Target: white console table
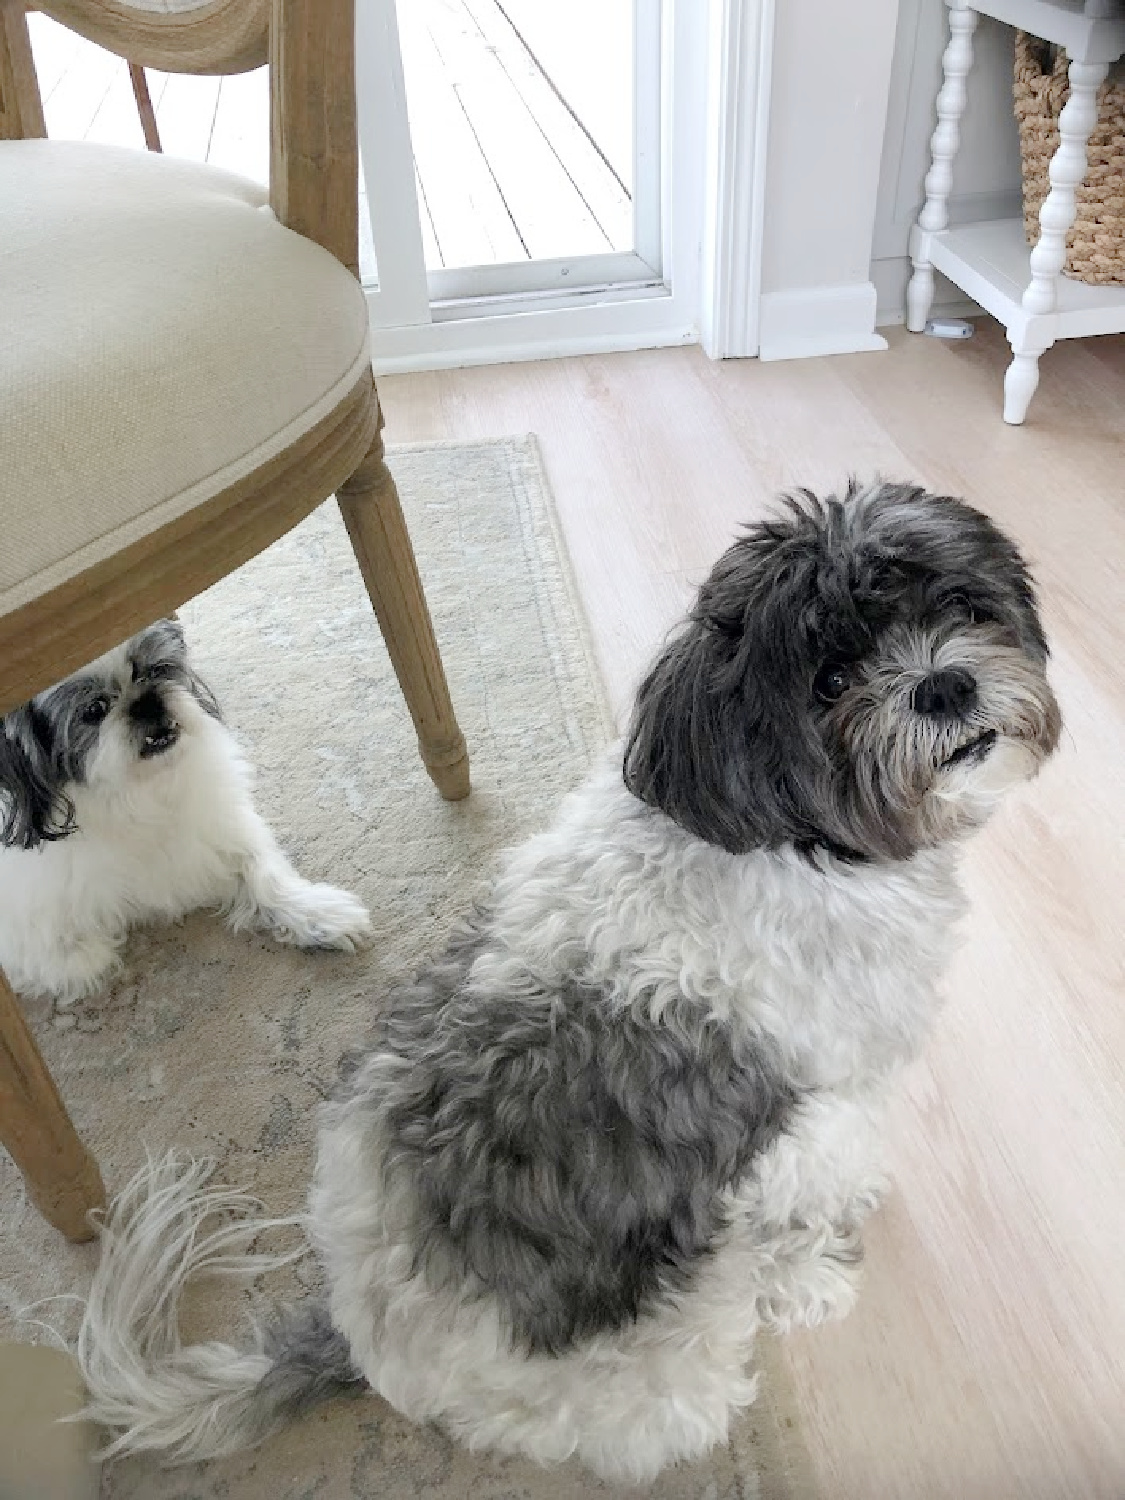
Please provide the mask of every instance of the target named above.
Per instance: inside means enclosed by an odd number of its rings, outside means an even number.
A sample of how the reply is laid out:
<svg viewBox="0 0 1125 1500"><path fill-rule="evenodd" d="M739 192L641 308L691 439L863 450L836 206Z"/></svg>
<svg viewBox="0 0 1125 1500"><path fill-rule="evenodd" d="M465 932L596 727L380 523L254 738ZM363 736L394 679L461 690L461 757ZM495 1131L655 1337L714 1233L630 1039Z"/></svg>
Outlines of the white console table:
<svg viewBox="0 0 1125 1500"><path fill-rule="evenodd" d="M1039 381L1039 357L1058 339L1125 331L1125 286L1092 286L1062 276L1066 237L1076 214L1075 190L1087 174L1087 141L1097 121L1096 93L1112 62L1125 54L1125 6L1117 0L1014 0L949 0L950 40L943 58L943 84L937 98L938 123L931 140L932 164L925 180L926 202L909 238L913 272L907 291L907 328L921 333L932 303L936 269L1004 324L1013 355L1004 380L1004 421L1022 424ZM994 220L949 228L948 204L966 94L965 82L973 61L972 40L978 15L983 13L1065 48L1069 58L1070 97L1060 116L1060 146L1050 165L1051 189L1040 213L1041 235L1034 250L1027 248L1022 219Z"/></svg>

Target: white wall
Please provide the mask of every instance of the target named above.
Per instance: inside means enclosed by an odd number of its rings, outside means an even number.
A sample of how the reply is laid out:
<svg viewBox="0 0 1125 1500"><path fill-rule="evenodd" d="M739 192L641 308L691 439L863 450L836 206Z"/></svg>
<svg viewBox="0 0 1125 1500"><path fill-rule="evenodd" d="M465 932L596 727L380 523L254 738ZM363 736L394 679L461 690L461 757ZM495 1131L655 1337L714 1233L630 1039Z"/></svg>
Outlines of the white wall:
<svg viewBox="0 0 1125 1500"><path fill-rule="evenodd" d="M777 0L764 224L761 342L762 358L884 347L874 335L875 293L870 280L873 229L896 28L897 0Z"/></svg>
<svg viewBox="0 0 1125 1500"><path fill-rule="evenodd" d="M877 290L879 323L902 323L909 268L907 249L909 230L924 200L924 178L930 164L929 139L936 122L935 102L942 75L941 56L948 38L947 10L941 0L901 0L892 68L889 105L876 204L871 276ZM1019 138L1012 108L1013 33L1011 29L982 16L974 33L974 65L968 81L968 96L949 212L953 223L1020 214ZM942 312L971 312L974 306L940 276L935 305Z"/></svg>

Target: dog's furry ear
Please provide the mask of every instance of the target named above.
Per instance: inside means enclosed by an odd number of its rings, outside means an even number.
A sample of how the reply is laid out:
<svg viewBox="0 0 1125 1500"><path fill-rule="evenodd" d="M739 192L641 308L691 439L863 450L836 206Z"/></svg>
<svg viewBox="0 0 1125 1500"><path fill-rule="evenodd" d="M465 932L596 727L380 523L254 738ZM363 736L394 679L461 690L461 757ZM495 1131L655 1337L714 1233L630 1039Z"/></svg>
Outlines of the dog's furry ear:
<svg viewBox="0 0 1125 1500"><path fill-rule="evenodd" d="M774 529L764 525L727 551L702 588L686 624L660 656L639 689L623 762L625 783L634 796L660 809L691 833L732 853L824 839L816 814L829 767L799 705L806 695L803 615L812 594L813 557L798 547L779 547Z"/></svg>
<svg viewBox="0 0 1125 1500"><path fill-rule="evenodd" d="M197 701L207 714L218 721L223 723L223 715L216 697L210 688L194 669L190 661L186 639L182 625L177 616L160 622L160 626L173 633L178 645L188 688Z"/></svg>
<svg viewBox="0 0 1125 1500"><path fill-rule="evenodd" d="M143 650L144 655L173 667L176 675L208 715L222 723L222 713L215 695L194 669L190 661L183 625L177 617L169 617L155 622L135 639L136 647Z"/></svg>
<svg viewBox="0 0 1125 1500"><path fill-rule="evenodd" d="M51 751L48 727L31 705L25 705L0 719L0 845L32 850L44 842L60 839L75 831L74 806L65 791L65 780Z"/></svg>

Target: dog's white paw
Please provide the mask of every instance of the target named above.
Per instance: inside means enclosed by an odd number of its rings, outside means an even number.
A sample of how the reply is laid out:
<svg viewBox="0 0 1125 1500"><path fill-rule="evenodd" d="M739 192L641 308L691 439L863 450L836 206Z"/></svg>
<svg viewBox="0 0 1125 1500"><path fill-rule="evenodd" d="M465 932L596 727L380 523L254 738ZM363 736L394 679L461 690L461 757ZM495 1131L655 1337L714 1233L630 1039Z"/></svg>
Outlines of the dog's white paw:
<svg viewBox="0 0 1125 1500"><path fill-rule="evenodd" d="M30 984L27 989L52 996L60 1009L67 1009L102 988L121 963L120 945L99 933L67 944L59 949L44 966L37 983Z"/></svg>
<svg viewBox="0 0 1125 1500"><path fill-rule="evenodd" d="M841 1217L841 1226L847 1230L858 1230L871 1215L878 1209L885 1198L890 1186L889 1179L885 1174L873 1171L870 1175L855 1187L844 1207Z"/></svg>
<svg viewBox="0 0 1125 1500"><path fill-rule="evenodd" d="M373 938L370 913L358 898L346 891L324 884L306 883L269 908L259 908L259 920L278 941L302 948L335 950L353 952L368 946Z"/></svg>
<svg viewBox="0 0 1125 1500"><path fill-rule="evenodd" d="M844 1318L856 1304L862 1275L863 1248L859 1232L850 1228L826 1226L817 1230L802 1229L791 1232L777 1249L768 1283L757 1295L757 1308L762 1324L775 1333L785 1333L795 1326L815 1327L825 1322Z"/></svg>

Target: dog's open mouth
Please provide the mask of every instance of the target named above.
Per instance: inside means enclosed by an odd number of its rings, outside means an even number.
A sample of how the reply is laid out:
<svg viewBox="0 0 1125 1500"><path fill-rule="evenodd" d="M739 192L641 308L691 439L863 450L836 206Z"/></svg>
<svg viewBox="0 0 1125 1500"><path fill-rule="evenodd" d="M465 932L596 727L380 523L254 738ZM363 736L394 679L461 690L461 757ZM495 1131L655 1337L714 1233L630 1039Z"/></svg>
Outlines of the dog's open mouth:
<svg viewBox="0 0 1125 1500"><path fill-rule="evenodd" d="M167 752L178 742L181 732L179 725L169 724L151 730L144 735L139 753L141 758L146 759L153 758Z"/></svg>
<svg viewBox="0 0 1125 1500"><path fill-rule="evenodd" d="M986 757L998 738L998 731L989 730L962 745L943 762L946 767L980 761Z"/></svg>

